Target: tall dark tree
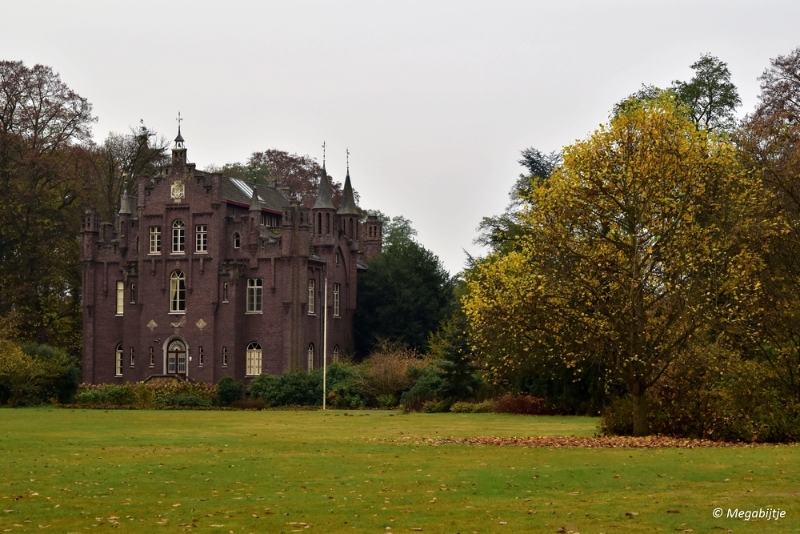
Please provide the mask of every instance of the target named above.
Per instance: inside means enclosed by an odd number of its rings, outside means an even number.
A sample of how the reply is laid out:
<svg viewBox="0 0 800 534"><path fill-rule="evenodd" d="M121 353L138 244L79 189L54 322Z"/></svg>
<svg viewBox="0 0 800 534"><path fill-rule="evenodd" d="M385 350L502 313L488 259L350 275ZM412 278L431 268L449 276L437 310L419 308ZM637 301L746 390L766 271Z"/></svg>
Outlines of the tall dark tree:
<svg viewBox="0 0 800 534"><path fill-rule="evenodd" d="M0 64L0 318L14 320L20 340L45 343L76 351L80 345L80 277L78 257L78 238L81 210L79 198L84 189L85 151L78 146L89 141L93 118L91 104L67 86L50 67L39 65L28 67L21 62L3 60Z"/></svg>
<svg viewBox="0 0 800 534"><path fill-rule="evenodd" d="M677 80L673 82L673 89L680 100L686 104L692 119L698 127L710 130L731 130L735 124L735 110L741 103L737 88L731 81L731 74L726 63L709 54L703 54L699 60L690 66L696 72L692 79L687 82Z"/></svg>
<svg viewBox="0 0 800 534"><path fill-rule="evenodd" d="M385 247L383 253L370 261L367 271L359 276L358 303L355 319L356 352L362 357L366 356L380 339L399 341L408 346L422 351L426 350L429 336L436 330L441 320L450 314L453 303L453 281L437 256L413 239L407 231L411 224L403 218L389 245Z"/></svg>
<svg viewBox="0 0 800 534"><path fill-rule="evenodd" d="M548 179L553 172L561 164L561 156L559 152L544 153L535 148L531 147L521 151L522 158L517 162L529 172L520 174L509 194L511 201L503 214L496 216L484 217L478 227L479 234L474 242L488 247L494 251L513 250L517 245L518 240L524 230L519 219L521 211L529 204L533 190L540 183Z"/></svg>
<svg viewBox="0 0 800 534"><path fill-rule="evenodd" d="M141 121L137 128L131 128L129 134L110 133L101 146L94 147L91 151L92 179L92 187L87 193L87 202L98 210L102 220L112 221L120 206L121 193L136 194L132 189L137 176L156 174L163 165L167 163L169 142L164 136L159 136Z"/></svg>

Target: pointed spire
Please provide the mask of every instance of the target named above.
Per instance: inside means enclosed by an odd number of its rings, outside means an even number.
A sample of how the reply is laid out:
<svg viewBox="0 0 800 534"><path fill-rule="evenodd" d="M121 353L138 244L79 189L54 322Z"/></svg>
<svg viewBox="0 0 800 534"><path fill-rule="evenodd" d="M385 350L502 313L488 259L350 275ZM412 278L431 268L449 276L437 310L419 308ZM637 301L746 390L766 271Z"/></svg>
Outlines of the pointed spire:
<svg viewBox="0 0 800 534"><path fill-rule="evenodd" d="M179 124L177 137L175 139L175 148L184 148L184 140L181 134L180 124L183 120L179 111L177 120Z"/></svg>
<svg viewBox="0 0 800 534"><path fill-rule="evenodd" d="M326 169L326 142L323 142L322 149L323 147L323 163L317 196L313 209L335 209L332 200L332 195Z"/></svg>
<svg viewBox="0 0 800 534"><path fill-rule="evenodd" d="M337 212L339 215L360 215L355 204L349 171L349 150L347 150L347 171L344 189L344 193L342 202Z"/></svg>
<svg viewBox="0 0 800 534"><path fill-rule="evenodd" d="M318 189L316 201L313 207L315 209L335 209L332 200L332 195L330 185L325 167L325 163L324 161Z"/></svg>

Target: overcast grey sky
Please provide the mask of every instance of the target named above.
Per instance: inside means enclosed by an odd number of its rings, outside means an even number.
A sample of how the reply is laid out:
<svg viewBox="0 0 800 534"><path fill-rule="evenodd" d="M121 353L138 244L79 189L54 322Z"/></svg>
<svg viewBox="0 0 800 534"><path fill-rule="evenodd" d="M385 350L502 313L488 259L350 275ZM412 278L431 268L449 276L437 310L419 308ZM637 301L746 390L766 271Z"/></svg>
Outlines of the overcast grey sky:
<svg viewBox="0 0 800 534"><path fill-rule="evenodd" d="M68 85L90 101L99 120L93 131L99 142L111 131L125 132L140 121L173 139L180 109L189 158L199 166L245 160L251 152L273 147L321 159L321 143L328 141L328 170L337 181L344 178L346 146L351 150L351 176L363 206L411 219L422 243L436 253L453 274L464 266L464 249L477 256L485 252L472 243L480 217L500 213L508 202L507 192L520 172L518 151L531 146L550 152L587 136L607 118L612 105L645 83L663 86L692 75L689 65L708 52L728 63L743 100L741 114L753 108L759 89L757 79L772 58L800 46L800 1L550 1L546 2L398 1L175 2L45 1L0 0L0 59L51 65Z"/></svg>

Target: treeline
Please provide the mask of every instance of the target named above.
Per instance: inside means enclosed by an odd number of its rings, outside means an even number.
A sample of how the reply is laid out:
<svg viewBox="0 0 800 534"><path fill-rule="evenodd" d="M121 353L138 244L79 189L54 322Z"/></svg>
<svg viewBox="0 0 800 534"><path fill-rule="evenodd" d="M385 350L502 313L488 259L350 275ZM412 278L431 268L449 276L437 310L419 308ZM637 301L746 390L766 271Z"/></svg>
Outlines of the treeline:
<svg viewBox="0 0 800 534"><path fill-rule="evenodd" d="M675 81L670 88L645 87L616 105L607 124L559 153L544 154L534 149L524 150L521 164L527 168L511 192L512 202L504 214L484 219L478 241L490 246L490 253L467 270L463 310L467 318L472 358L491 383L547 398L571 413L602 414L605 432L644 435L651 432L718 439L781 441L800 439L800 117L800 48L772 60L762 77L758 106L739 121L734 112L741 102L725 62L706 54L692 66L696 75L687 82Z"/></svg>

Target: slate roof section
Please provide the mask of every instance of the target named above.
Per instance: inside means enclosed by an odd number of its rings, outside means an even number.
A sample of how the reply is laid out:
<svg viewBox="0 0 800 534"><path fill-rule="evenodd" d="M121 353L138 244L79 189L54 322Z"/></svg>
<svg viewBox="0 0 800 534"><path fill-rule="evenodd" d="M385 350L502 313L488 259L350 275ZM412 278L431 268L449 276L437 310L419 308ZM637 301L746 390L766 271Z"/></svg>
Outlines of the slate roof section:
<svg viewBox="0 0 800 534"><path fill-rule="evenodd" d="M223 176L220 183L222 196L223 200L233 202L247 206L251 205L252 193L252 187L241 179ZM280 213L289 205L289 199L279 190L273 187L266 187L262 185L258 189L259 202L262 208Z"/></svg>

